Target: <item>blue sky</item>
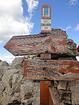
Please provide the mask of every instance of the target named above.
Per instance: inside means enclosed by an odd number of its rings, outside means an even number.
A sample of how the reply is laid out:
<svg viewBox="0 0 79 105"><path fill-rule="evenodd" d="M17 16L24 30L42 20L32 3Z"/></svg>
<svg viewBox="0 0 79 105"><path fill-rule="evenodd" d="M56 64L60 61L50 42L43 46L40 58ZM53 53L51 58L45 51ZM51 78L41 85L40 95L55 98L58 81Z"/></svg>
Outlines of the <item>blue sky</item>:
<svg viewBox="0 0 79 105"><path fill-rule="evenodd" d="M76 30L76 27L79 22L79 12L78 14L79 10L79 3L75 5L71 6L67 1L69 0L43 0L42 4L40 0L40 3L38 9L38 11L36 11L36 14L35 12L33 19L35 20L33 20L35 24L35 26L33 29L33 32L31 33L36 33L40 32L40 25L39 20L40 22L40 15L38 15L38 12L39 10L40 12L40 7L41 7L43 3L48 3L52 8L52 28L61 28L66 30L69 37L70 38L74 39L76 42L77 43L79 43L79 39L78 41L79 35L79 30ZM37 27L38 27L38 30L36 30L35 27ZM39 24L39 26L37 25Z"/></svg>
<svg viewBox="0 0 79 105"><path fill-rule="evenodd" d="M73 1L73 3L68 0L40 0L39 3L38 7L37 8L34 12L32 19L32 20L34 24L33 31L32 29L32 34L36 33L35 34L40 32L40 17L41 19L40 10L41 6L45 3L50 5L52 9L52 28L58 28L65 29L67 31L68 37L73 39L73 41L74 39L76 43L79 43L78 36L79 38L79 29L76 29L78 24L79 24L79 12L78 14L79 10L79 1L75 0L71 0ZM24 8L25 8L24 16L27 16L28 15L27 10L27 6L26 3ZM27 0L23 0L25 1ZM37 26L37 30L36 28Z"/></svg>
<svg viewBox="0 0 79 105"><path fill-rule="evenodd" d="M3 0L4 2L4 3L0 0L0 5L1 3L0 10L0 14L1 12L0 19L0 26L2 26L0 30L0 59L4 60L8 60L8 62L12 61L13 57L14 58L7 50L3 48L4 44L14 35L31 34L36 34L40 33L41 30L40 29L41 10L41 6L45 3L50 5L52 9L52 28L60 28L64 30L66 30L67 34L68 34L68 38L70 38L74 40L78 45L79 43L79 0L38 0L13 0L13 2L12 4L12 0L7 0ZM5 1L8 2L5 7ZM1 18L3 20L3 24L1 20ZM11 27L7 29L6 28L6 27ZM6 9L2 9L5 8L7 8ZM10 1L11 1L11 5L10 2ZM7 19L8 16L8 21ZM3 32L2 30L3 27ZM17 3L17 7L16 5Z"/></svg>

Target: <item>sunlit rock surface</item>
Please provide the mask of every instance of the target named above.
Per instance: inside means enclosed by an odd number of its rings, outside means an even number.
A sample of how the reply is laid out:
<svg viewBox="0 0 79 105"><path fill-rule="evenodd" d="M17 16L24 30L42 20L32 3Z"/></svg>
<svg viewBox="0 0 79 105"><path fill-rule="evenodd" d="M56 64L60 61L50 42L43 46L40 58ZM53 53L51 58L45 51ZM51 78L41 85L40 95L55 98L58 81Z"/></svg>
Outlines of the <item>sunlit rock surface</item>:
<svg viewBox="0 0 79 105"><path fill-rule="evenodd" d="M0 62L0 105L21 105L23 103L25 105L30 105L28 104L32 105L30 104L35 105L40 105L40 101L38 100L40 100L39 96L40 98L40 94L39 87L40 89L39 82L35 82L26 80L23 75L22 70L22 62L23 58L16 58L12 63L10 66L7 62Z"/></svg>

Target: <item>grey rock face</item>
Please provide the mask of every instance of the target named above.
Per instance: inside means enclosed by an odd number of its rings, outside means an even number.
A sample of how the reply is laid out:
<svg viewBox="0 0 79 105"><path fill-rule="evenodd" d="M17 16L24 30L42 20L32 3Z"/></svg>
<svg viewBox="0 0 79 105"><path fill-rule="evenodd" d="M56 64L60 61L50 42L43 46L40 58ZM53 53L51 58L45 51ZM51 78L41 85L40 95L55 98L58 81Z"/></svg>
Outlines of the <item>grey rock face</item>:
<svg viewBox="0 0 79 105"><path fill-rule="evenodd" d="M5 61L1 61L0 64L0 66L6 67L4 66L9 66L9 64Z"/></svg>
<svg viewBox="0 0 79 105"><path fill-rule="evenodd" d="M15 58L12 62L11 67L17 69L23 68L22 67L22 65L23 57L18 57L20 58Z"/></svg>
<svg viewBox="0 0 79 105"><path fill-rule="evenodd" d="M6 61L1 61L0 64L0 81L5 71L8 69L9 65Z"/></svg>
<svg viewBox="0 0 79 105"><path fill-rule="evenodd" d="M72 94L72 104L74 105L78 105L79 103L79 81L74 81L70 83L70 87Z"/></svg>
<svg viewBox="0 0 79 105"><path fill-rule="evenodd" d="M39 89L39 83L34 83L36 82L26 80L23 75L22 72L23 68L22 70L22 64L23 58L16 58L9 67L9 64L5 62L0 62L0 79L1 77L0 84L0 105L17 105L15 104L19 105L23 104L24 105L39 105L40 102L38 101L40 100L39 96L40 98L39 94L40 96L39 92L40 94Z"/></svg>

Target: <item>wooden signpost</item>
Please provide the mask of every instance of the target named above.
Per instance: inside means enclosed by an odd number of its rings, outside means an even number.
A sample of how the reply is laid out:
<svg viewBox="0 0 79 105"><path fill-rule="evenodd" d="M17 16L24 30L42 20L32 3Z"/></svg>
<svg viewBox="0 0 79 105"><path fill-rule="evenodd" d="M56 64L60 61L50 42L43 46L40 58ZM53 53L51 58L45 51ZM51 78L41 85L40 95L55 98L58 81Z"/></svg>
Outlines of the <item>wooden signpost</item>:
<svg viewBox="0 0 79 105"><path fill-rule="evenodd" d="M66 33L64 31L60 30L55 30L51 31L51 34L41 34L33 36L16 36L12 37L12 38L5 46L5 48L13 54L13 55L17 56L30 55L28 56L33 55L37 56L31 59L28 59L24 58L23 63L23 69L25 78L29 80L39 80L40 82L40 105L54 105L53 97L50 94L48 82L49 81L58 80L56 81L64 80L68 81L73 80L79 80L79 62L75 60L76 55L79 55L79 52L76 50L68 49L69 45L67 44L67 40ZM70 53L71 52L73 53Z"/></svg>
<svg viewBox="0 0 79 105"><path fill-rule="evenodd" d="M44 34L35 35L31 36L33 35L25 36L13 36L11 40L5 45L5 48L9 51L14 55L17 56L21 56L30 54L34 55L32 54L38 54L47 52L50 53L59 53L57 54L62 53L67 53L67 44L66 33L63 31L59 31L57 32L53 31L51 35L49 33L48 35Z"/></svg>
<svg viewBox="0 0 79 105"><path fill-rule="evenodd" d="M24 74L26 78L26 79L33 80L71 80L75 79L73 80L79 79L79 62L72 60L73 61L67 60L57 60L59 61L55 60L44 60L34 59L36 60L30 59L32 60L25 59L24 64Z"/></svg>
<svg viewBox="0 0 79 105"><path fill-rule="evenodd" d="M73 55L68 52L70 52L69 48L68 50L67 39L66 35L67 36L65 32L61 30L55 30L51 31L51 34L41 34L33 36L16 36L12 37L12 38L5 46L5 48L9 51L14 55L17 56L30 55L34 55L38 56L38 58L29 60L29 59L24 60L24 74L26 78L26 79L39 80L54 80L75 79L79 79L79 62L73 59L74 56L78 55L78 51L77 50L77 54L75 50L74 53L76 55ZM72 60L68 60L71 56ZM63 55L63 58L61 61L60 57L61 59ZM65 57L67 60L64 59ZM72 49L71 51L73 52Z"/></svg>
<svg viewBox="0 0 79 105"><path fill-rule="evenodd" d="M17 56L29 55L33 55L37 56L33 59L24 59L23 64L24 76L29 80L39 80L40 82L40 94L41 98L40 103L42 105L54 105L53 100L52 102L51 98L48 98L48 101L47 98L48 97L52 97L49 94L49 89L48 84L47 84L43 81L61 80L79 80L79 63L76 59L76 54L77 56L79 55L79 51L76 50L76 46L75 46L74 42L70 41L70 42L68 41L66 32L63 31L59 29L53 29L53 31L50 27L51 23L51 15L49 11L51 10L49 6L45 5L42 8L42 17L41 24L42 24L41 28L42 32L41 33L37 35L19 36L13 36L11 39L4 47L10 52L14 55ZM45 20L47 20L47 23L44 23Z"/></svg>

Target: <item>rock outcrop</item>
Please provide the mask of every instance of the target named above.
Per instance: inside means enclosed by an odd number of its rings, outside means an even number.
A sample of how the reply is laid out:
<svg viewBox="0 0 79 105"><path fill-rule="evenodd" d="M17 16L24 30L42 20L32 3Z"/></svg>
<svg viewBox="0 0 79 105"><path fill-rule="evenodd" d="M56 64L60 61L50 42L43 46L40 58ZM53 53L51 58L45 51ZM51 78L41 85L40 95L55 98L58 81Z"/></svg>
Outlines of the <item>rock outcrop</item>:
<svg viewBox="0 0 79 105"><path fill-rule="evenodd" d="M0 62L0 105L22 105L20 104L27 105L39 105L40 103L39 99L40 100L39 96L40 98L40 94L39 87L40 89L39 84L39 82L35 82L26 80L23 75L22 63L23 59L24 58L16 58L12 63L10 66L7 62Z"/></svg>
<svg viewBox="0 0 79 105"><path fill-rule="evenodd" d="M40 85L39 81L26 80L26 79L23 74L23 58L15 58L15 59L10 66L7 62L1 61L0 64L0 105L40 105ZM78 80L74 81L58 81L54 80L56 81L51 81L51 85L50 86L51 90L51 94L53 95L54 104L57 105L79 105L79 91L78 93L79 87L79 82ZM29 56L29 59L32 59L32 57L30 58Z"/></svg>

